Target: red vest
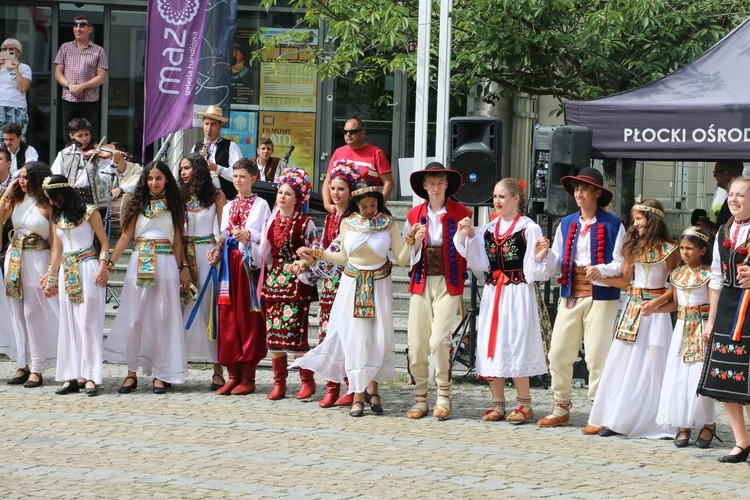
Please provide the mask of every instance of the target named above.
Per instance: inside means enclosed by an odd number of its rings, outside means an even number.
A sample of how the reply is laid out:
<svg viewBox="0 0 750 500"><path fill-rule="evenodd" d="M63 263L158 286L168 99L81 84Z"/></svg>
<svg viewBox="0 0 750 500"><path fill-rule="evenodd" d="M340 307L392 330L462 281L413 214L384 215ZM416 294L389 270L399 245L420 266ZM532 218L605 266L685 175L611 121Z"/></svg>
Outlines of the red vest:
<svg viewBox="0 0 750 500"><path fill-rule="evenodd" d="M447 199L446 204L447 213L442 217L443 239L443 248L444 270L447 289L450 295L463 295L467 265L466 260L457 252L453 243L453 237L458 228L458 222L464 218L472 215L472 211L460 203ZM427 238L422 242L422 250L419 262L413 266L409 273L410 279L409 292L422 295L426 279L425 270L425 262ZM427 202L411 209L407 215L407 219L412 226L417 223L428 224L427 217Z"/></svg>

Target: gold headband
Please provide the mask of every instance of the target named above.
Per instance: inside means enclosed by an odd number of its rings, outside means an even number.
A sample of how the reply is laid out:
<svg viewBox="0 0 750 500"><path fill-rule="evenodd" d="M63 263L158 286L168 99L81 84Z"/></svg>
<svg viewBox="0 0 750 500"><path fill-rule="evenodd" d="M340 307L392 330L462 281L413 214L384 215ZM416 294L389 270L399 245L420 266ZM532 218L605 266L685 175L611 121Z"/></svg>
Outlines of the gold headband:
<svg viewBox="0 0 750 500"><path fill-rule="evenodd" d="M647 205L641 204L637 204L632 207L631 211L647 212L655 215L664 219L665 215L662 210Z"/></svg>
<svg viewBox="0 0 750 500"><path fill-rule="evenodd" d="M369 186L367 187L366 187L354 190L351 194L352 197L356 197L367 193L374 192L378 192L378 188L375 186Z"/></svg>
<svg viewBox="0 0 750 500"><path fill-rule="evenodd" d="M49 177L45 177L42 183L42 188L45 190L50 190L59 188L70 187L70 186L67 182L65 183L58 183L50 184L51 177L47 176Z"/></svg>
<svg viewBox="0 0 750 500"><path fill-rule="evenodd" d="M686 236L693 236L700 239L708 244L709 236L701 232L698 227L694 226L688 226L681 235Z"/></svg>

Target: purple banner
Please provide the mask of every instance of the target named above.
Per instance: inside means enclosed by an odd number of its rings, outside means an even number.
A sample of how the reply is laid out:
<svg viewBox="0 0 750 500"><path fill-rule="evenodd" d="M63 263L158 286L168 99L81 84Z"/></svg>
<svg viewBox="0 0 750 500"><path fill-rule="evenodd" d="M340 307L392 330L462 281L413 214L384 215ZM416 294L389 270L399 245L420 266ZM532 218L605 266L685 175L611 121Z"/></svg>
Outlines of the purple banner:
<svg viewBox="0 0 750 500"><path fill-rule="evenodd" d="M199 0L149 0L147 15L148 23L146 46L144 113L144 148L158 139L173 132L190 128L192 123L195 90L207 2Z"/></svg>

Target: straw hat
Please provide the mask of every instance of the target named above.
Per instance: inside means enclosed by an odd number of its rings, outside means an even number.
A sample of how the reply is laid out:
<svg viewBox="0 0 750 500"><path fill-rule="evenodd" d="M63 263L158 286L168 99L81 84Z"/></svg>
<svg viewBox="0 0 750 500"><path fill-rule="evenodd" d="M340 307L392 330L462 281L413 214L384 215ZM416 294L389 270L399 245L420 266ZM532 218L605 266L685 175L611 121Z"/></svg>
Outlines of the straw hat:
<svg viewBox="0 0 750 500"><path fill-rule="evenodd" d="M197 115L201 118L207 118L219 121L225 123L229 121L229 118L223 116L222 110L219 106L215 105L209 105L205 112L198 112Z"/></svg>

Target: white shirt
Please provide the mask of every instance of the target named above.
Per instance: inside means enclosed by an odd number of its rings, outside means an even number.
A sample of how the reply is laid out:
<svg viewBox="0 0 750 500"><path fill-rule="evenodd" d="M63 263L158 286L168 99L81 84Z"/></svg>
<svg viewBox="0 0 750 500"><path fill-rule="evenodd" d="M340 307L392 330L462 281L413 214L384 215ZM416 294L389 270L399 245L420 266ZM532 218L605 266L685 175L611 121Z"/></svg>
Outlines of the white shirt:
<svg viewBox="0 0 750 500"><path fill-rule="evenodd" d="M9 71L3 67L0 70L0 106L26 109L27 105L26 94L22 92L18 89L17 75ZM32 79L32 72L30 67L26 64L20 63L17 69L21 76L30 80Z"/></svg>
<svg viewBox="0 0 750 500"><path fill-rule="evenodd" d="M233 166L235 162L242 158L242 153L239 147L234 141L230 141L220 136L216 141L206 143L206 161L210 163L216 163L215 159L216 145L220 141L225 140L229 141L229 165L227 166L217 164L217 168L216 172L211 172L211 175L213 183L216 188L220 188L219 177L223 178L232 183L233 173ZM194 146L191 152L197 152L200 150Z"/></svg>
<svg viewBox="0 0 750 500"><path fill-rule="evenodd" d="M38 153L30 144L27 148L25 155L25 162L38 161L39 158ZM11 152L11 166L10 168L11 176L15 178L19 169L17 159L17 155L18 151L15 153Z"/></svg>
<svg viewBox="0 0 750 500"><path fill-rule="evenodd" d="M115 165L108 159L98 159L97 164L99 177L104 186L109 186L112 181L111 173L117 174ZM71 161L71 148L67 148L59 153L51 166L51 170L53 174L65 175L66 166L64 162ZM78 167L75 181L71 185L77 188L81 188L89 186L88 177L85 173L85 167L87 160L81 155L77 153L78 161Z"/></svg>

